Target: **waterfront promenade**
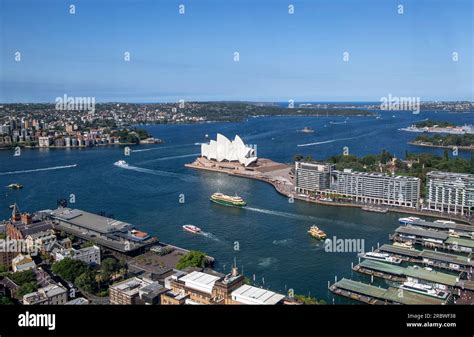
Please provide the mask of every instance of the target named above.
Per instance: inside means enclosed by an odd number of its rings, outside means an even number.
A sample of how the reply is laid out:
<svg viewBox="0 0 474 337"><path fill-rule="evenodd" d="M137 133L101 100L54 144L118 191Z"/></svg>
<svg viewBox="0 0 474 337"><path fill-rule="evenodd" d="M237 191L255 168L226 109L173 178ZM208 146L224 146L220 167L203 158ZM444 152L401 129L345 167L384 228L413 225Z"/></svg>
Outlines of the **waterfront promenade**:
<svg viewBox="0 0 474 337"><path fill-rule="evenodd" d="M312 196L299 194L295 193L295 183L291 165L275 162L269 159L259 158L255 166L251 167L244 167L238 163L230 162L218 162L209 160L203 157L198 157L194 162L185 164L185 167L202 170L228 174L229 175L252 179L260 180L273 185L277 192L287 197L317 204L329 206L362 208L368 205L362 203L321 200ZM440 218L444 219L453 220L471 225L474 225L474 220L449 214L404 207L396 207L385 205L390 213L391 212Z"/></svg>

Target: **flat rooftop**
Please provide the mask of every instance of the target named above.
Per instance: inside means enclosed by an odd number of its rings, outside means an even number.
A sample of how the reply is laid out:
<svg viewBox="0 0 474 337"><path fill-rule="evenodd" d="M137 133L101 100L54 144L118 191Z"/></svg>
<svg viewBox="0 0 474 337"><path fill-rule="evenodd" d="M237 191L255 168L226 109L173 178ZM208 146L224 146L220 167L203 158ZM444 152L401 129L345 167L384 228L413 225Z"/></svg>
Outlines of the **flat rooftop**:
<svg viewBox="0 0 474 337"><path fill-rule="evenodd" d="M474 240L461 238L451 237L449 237L445 242L445 243L450 244L457 244L458 246L467 247L473 249L474 249Z"/></svg>
<svg viewBox="0 0 474 337"><path fill-rule="evenodd" d="M217 276L201 272L195 271L180 278L179 280L185 283L185 286L199 291L205 292L210 294L215 282L221 278Z"/></svg>
<svg viewBox="0 0 474 337"><path fill-rule="evenodd" d="M433 260L441 261L451 263L457 264L465 266L474 266L474 261L470 261L468 257L466 256L459 255L433 251L429 250L423 250L420 255L421 257Z"/></svg>
<svg viewBox="0 0 474 337"><path fill-rule="evenodd" d="M244 304L274 305L281 301L285 296L268 290L248 285L242 285L242 286L233 291L231 295L233 300L237 301Z"/></svg>
<svg viewBox="0 0 474 337"><path fill-rule="evenodd" d="M335 283L335 287L348 291L375 298L382 300L387 300L392 302L410 305L417 304L444 304L443 300L428 296L407 291L403 291L403 297L399 296L399 289L394 287L390 287L386 289L348 279L343 279Z"/></svg>
<svg viewBox="0 0 474 337"><path fill-rule="evenodd" d="M419 237L432 238L432 239L445 240L449 237L447 233L435 231L436 230L430 230L422 229L410 226L400 226L394 231L399 234L414 235Z"/></svg>
<svg viewBox="0 0 474 337"><path fill-rule="evenodd" d="M470 225L460 224L454 223L434 222L433 222L420 219L418 220L414 220L410 223L415 226L442 229L447 230L451 229L456 231L469 232L474 232L474 226Z"/></svg>
<svg viewBox="0 0 474 337"><path fill-rule="evenodd" d="M392 245L388 244L383 244L379 249L379 250L384 252L391 253L399 255L412 257L416 258L420 255L421 251L415 249L411 249Z"/></svg>
<svg viewBox="0 0 474 337"><path fill-rule="evenodd" d="M102 216L77 209L63 208L59 208L51 211L51 216L55 219L72 225L103 234L112 233L118 231L126 231L133 228L131 224Z"/></svg>
<svg viewBox="0 0 474 337"><path fill-rule="evenodd" d="M458 276L449 274L435 271L430 271L420 267L408 266L410 267L402 267L381 262L370 260L363 260L359 265L359 266L376 271L392 274L398 276L402 276L409 277L450 286L455 286L458 281Z"/></svg>

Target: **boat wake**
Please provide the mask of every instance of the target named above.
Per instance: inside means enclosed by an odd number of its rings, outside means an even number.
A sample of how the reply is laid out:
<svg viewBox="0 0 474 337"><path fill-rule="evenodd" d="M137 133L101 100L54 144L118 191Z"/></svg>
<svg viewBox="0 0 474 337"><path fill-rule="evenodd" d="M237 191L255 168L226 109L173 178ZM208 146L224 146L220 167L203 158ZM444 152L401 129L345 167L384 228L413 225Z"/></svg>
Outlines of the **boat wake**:
<svg viewBox="0 0 474 337"><path fill-rule="evenodd" d="M5 172L0 172L0 175L9 175L18 174L29 173L45 171L55 170L71 168L78 166L78 164L74 164L72 165L56 166L52 167L42 168L37 169L21 170Z"/></svg>
<svg viewBox="0 0 474 337"><path fill-rule="evenodd" d="M291 213L276 211L265 209L256 208L250 207L244 207L244 209L251 211L267 214L293 219L308 221L317 221L321 219L312 216L302 215Z"/></svg>
<svg viewBox="0 0 474 337"><path fill-rule="evenodd" d="M168 149L182 147L186 147L194 145L196 145L197 144L193 144L189 143L191 144L185 144L170 146L157 147L145 149L132 150L132 152L144 152L160 150L164 149Z"/></svg>
<svg viewBox="0 0 474 337"><path fill-rule="evenodd" d="M297 147L301 147L317 145L324 144L332 143L347 140L351 140L366 137L370 136L378 132L371 132L369 133L368 133L353 137L341 138L328 140L324 141L316 142L312 143L302 144L297 145Z"/></svg>
<svg viewBox="0 0 474 337"><path fill-rule="evenodd" d="M172 156L164 157L152 159L145 161L139 162L139 164L152 163L150 162L163 161L170 160L184 158L192 157L196 157L200 155L200 153L193 153L195 154L191 154Z"/></svg>
<svg viewBox="0 0 474 337"><path fill-rule="evenodd" d="M160 176L174 178L176 178L186 182L196 182L197 178L193 176L171 172L151 169L137 167L135 166L128 165L126 166L118 166L121 168L138 172L150 174Z"/></svg>
<svg viewBox="0 0 474 337"><path fill-rule="evenodd" d="M220 242L221 240L215 235L209 232L200 231L202 232L200 234L205 237L215 241Z"/></svg>

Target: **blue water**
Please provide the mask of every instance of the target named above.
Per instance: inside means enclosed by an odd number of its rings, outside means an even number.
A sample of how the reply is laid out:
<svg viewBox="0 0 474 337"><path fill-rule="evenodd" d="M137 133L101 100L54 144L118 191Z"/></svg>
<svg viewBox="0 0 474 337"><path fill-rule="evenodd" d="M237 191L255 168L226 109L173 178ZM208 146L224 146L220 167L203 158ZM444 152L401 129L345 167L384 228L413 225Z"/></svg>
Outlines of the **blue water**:
<svg viewBox="0 0 474 337"><path fill-rule="evenodd" d="M257 144L257 155L282 162L290 162L294 154L298 153L320 159L340 153L346 145L351 154L362 155L381 152L383 148L403 158L406 150L413 152L431 152L441 154L443 150L413 147L405 143L417 135L396 130L426 118L451 121L459 124L474 123L474 114L422 113L418 115L399 112L385 112L380 120L370 117L350 117L344 124L331 124L345 121L346 117L273 117L251 118L241 123L212 123L189 125L165 125L143 126L155 136L165 140L165 144L136 146L130 157L123 156L123 148L111 147L83 149L23 150L21 156L15 158L11 151L0 151L0 187L15 182L23 184L23 190L13 191L3 188L0 198L0 218L5 219L9 214L8 205L16 201L23 212L55 208L57 199L75 194L76 203L71 206L90 211L111 213L118 219L132 223L158 237L163 241L187 248L201 250L216 258L216 270L228 272L235 256L240 269L259 285L281 292L291 288L297 293L308 294L332 303L333 297L327 290L327 282L337 276L364 279L361 275L351 272L351 262L357 262L356 253L326 253L322 245L308 236L306 232L310 224L317 224L331 237L365 240L365 250L388 241L388 236L397 226L398 214L380 214L363 212L357 209L321 206L298 201L290 203L271 186L263 182L185 168L184 164L192 161L201 149L196 143L205 141L206 134L213 138L218 131L231 138L237 133L249 144ZM239 193L248 203L250 209L235 209L210 203L208 198L215 190L230 194ZM206 234L197 236L182 231L181 226L189 223L201 227ZM123 158L131 165L130 169L117 168L113 163ZM315 133L302 133L297 131L306 126L313 128ZM184 195L185 203L180 203L180 195ZM461 152L461 156L467 157L468 153ZM336 297L335 303L344 302Z"/></svg>

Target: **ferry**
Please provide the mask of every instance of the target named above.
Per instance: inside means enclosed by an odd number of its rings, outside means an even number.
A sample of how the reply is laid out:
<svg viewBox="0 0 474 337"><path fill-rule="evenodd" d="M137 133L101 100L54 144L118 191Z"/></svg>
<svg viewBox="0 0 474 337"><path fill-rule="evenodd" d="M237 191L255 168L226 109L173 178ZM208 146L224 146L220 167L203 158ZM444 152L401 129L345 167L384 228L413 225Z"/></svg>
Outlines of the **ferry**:
<svg viewBox="0 0 474 337"><path fill-rule="evenodd" d="M23 185L16 183L11 183L13 184L9 184L7 187L11 189L22 189L23 187Z"/></svg>
<svg viewBox="0 0 474 337"><path fill-rule="evenodd" d="M184 230L185 230L194 234L199 234L201 233L201 229L199 227L192 225L191 225L187 224L189 225L184 225L182 226Z"/></svg>
<svg viewBox="0 0 474 337"><path fill-rule="evenodd" d="M116 162L115 161L114 165L120 167L128 167L128 163L127 162L123 160L120 160Z"/></svg>
<svg viewBox="0 0 474 337"><path fill-rule="evenodd" d="M246 206L246 203L241 197L237 196L232 197L218 192L217 192L210 197L210 201L226 206L238 207L242 207Z"/></svg>
<svg viewBox="0 0 474 337"><path fill-rule="evenodd" d="M434 288L432 286L418 283L408 281L403 283L400 287L402 289L413 292L433 297L442 299L446 299L448 297L448 293Z"/></svg>
<svg viewBox="0 0 474 337"><path fill-rule="evenodd" d="M398 220L400 224L404 224L404 225L413 223L413 222L417 220L421 220L420 218L416 217L407 217L403 218L399 218Z"/></svg>
<svg viewBox="0 0 474 337"><path fill-rule="evenodd" d="M317 240L326 239L327 235L321 230L316 226L314 224L313 227L312 225L308 231L308 235L309 234L314 238L319 239Z"/></svg>
<svg viewBox="0 0 474 337"><path fill-rule="evenodd" d="M301 132L306 133L313 133L314 131L313 129L308 127L304 127L301 131Z"/></svg>
<svg viewBox="0 0 474 337"><path fill-rule="evenodd" d="M368 259L373 260L391 263L394 264L399 264L403 261L399 258L393 257L386 253L369 252L365 253L359 254L360 257Z"/></svg>

